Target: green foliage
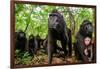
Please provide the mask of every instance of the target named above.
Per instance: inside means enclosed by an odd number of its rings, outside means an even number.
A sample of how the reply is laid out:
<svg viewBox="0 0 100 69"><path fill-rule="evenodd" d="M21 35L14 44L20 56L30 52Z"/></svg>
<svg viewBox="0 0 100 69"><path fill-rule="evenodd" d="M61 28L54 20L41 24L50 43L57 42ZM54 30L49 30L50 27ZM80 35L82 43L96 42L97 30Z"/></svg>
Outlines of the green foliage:
<svg viewBox="0 0 100 69"><path fill-rule="evenodd" d="M31 62L32 57L28 55L30 54L28 52L22 53L20 53L20 50L16 50L15 53L15 64L29 64L30 60Z"/></svg>
<svg viewBox="0 0 100 69"><path fill-rule="evenodd" d="M38 55L34 55L34 57L29 55L29 53L28 52L20 53L20 50L16 50L15 53L15 64L29 65L38 64L44 64L45 60L45 58L48 56L42 52L45 50L40 50L38 53Z"/></svg>
<svg viewBox="0 0 100 69"><path fill-rule="evenodd" d="M45 38L47 36L48 30L48 16L50 12L54 9L56 9L61 12L64 16L66 23L69 28L71 28L71 24L70 21L71 23L67 9L68 7L61 6L53 6L43 5L39 5L23 4L16 4L15 7L16 25L15 28L17 32L19 29L20 29L26 32L27 36L27 37L31 34L35 35L33 36L40 35L41 38ZM73 14L75 22L75 32L77 32L77 29L78 31L80 25L84 19L87 19L93 22L93 9L91 8L83 8L79 7L81 8L77 7L69 7L70 8L72 14Z"/></svg>

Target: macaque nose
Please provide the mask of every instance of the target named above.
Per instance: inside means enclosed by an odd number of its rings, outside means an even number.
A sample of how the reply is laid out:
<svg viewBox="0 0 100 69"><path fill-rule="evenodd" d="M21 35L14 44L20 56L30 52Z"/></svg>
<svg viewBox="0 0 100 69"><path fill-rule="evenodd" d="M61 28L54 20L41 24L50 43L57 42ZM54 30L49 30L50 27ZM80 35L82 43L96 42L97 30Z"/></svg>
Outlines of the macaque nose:
<svg viewBox="0 0 100 69"><path fill-rule="evenodd" d="M91 32L93 32L93 27L89 27L89 32L93 33Z"/></svg>

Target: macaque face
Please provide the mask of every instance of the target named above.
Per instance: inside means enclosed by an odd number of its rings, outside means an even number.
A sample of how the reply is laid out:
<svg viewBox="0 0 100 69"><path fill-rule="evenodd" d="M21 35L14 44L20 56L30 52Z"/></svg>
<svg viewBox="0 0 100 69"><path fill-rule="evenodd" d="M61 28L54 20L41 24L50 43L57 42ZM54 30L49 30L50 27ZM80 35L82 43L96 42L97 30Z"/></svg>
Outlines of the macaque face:
<svg viewBox="0 0 100 69"><path fill-rule="evenodd" d="M85 45L88 46L90 44L91 40L92 39L88 37L87 36L84 40Z"/></svg>
<svg viewBox="0 0 100 69"><path fill-rule="evenodd" d="M50 29L54 29L55 31L60 33L61 32L64 30L64 26L63 22L64 24L64 19L62 15L60 13L56 12L57 13L53 13L49 14L48 22L49 26Z"/></svg>

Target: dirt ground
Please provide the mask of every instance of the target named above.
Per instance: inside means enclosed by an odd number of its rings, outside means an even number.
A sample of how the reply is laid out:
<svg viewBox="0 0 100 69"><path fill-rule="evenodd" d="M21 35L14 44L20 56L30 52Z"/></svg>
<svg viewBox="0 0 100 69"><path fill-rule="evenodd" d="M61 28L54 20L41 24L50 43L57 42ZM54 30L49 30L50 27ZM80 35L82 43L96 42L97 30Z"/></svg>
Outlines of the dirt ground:
<svg viewBox="0 0 100 69"><path fill-rule="evenodd" d="M28 58L28 57L23 60L24 59L16 58L15 60L15 64L18 65L39 65L48 64L48 57L47 53L44 53L43 50L39 50L41 51L38 51L36 55L33 56L35 57L30 58L32 59ZM53 54L53 57L52 64L64 64L77 63L77 61L74 55L74 52L72 52L72 56L71 57L65 56L64 55L64 54L57 53Z"/></svg>
<svg viewBox="0 0 100 69"><path fill-rule="evenodd" d="M64 54L61 54L57 53L53 55L52 65L53 64L64 64L77 63L77 61L74 55L74 51L71 57L66 56L65 58ZM39 51L38 54L34 56L35 57L31 60L36 63L33 64L35 65L44 64L48 64L48 58L47 54L42 53L42 55Z"/></svg>

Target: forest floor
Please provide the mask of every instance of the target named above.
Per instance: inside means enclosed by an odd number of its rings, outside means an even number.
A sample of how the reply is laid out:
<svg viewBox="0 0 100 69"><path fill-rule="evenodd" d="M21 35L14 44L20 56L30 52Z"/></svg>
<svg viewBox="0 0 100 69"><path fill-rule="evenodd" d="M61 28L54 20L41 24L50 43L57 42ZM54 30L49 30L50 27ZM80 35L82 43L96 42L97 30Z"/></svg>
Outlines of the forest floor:
<svg viewBox="0 0 100 69"><path fill-rule="evenodd" d="M26 57L22 58L15 58L15 64L18 65L41 65L48 64L48 58L47 54L42 51L44 50L39 50L35 56L34 54L34 57L30 59L29 57L25 58ZM52 64L66 64L77 63L77 61L74 55L74 51L71 57L66 56L68 57L63 56L65 55L63 54L57 53L56 52L53 56Z"/></svg>
<svg viewBox="0 0 100 69"><path fill-rule="evenodd" d="M74 54L70 57L66 56L65 58L64 54L61 54L57 53L53 55L52 65L53 64L63 64L68 63L68 64L72 63L76 63L77 61L75 58ZM44 54L44 59L43 60L43 64L48 64L48 58L47 54ZM43 55L39 55L41 54L37 55L36 54L36 58L38 58L42 56L43 56ZM37 64L41 63L39 62L35 63ZM35 59L34 57L33 59ZM40 60L41 60L41 59L40 58Z"/></svg>

